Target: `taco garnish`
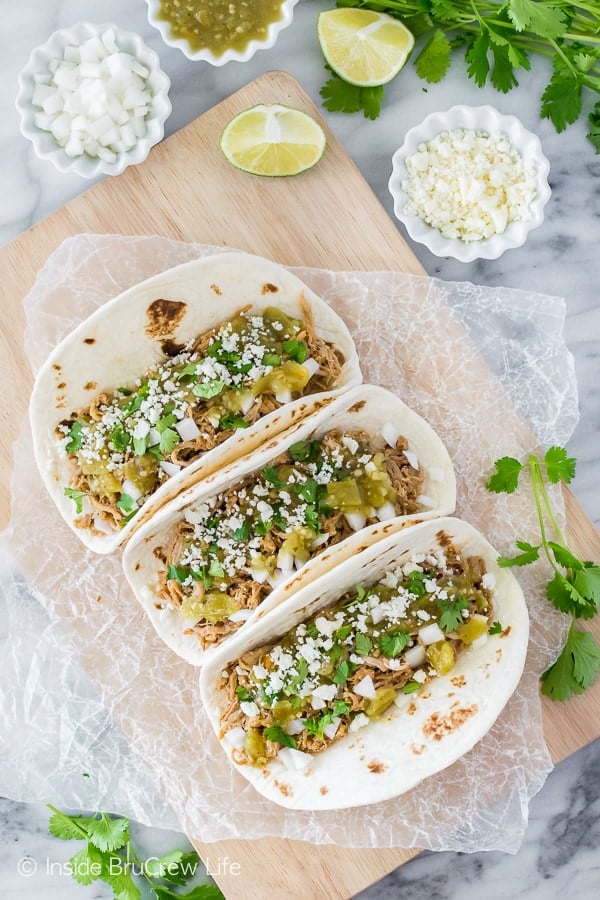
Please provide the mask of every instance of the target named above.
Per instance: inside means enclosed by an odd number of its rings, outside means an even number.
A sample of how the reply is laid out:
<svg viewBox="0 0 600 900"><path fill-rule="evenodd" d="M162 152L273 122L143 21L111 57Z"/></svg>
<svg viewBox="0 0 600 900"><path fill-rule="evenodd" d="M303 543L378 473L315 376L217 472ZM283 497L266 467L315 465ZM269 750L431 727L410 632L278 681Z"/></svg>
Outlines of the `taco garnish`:
<svg viewBox="0 0 600 900"><path fill-rule="evenodd" d="M195 634L203 649L218 643L240 627L271 591L320 552L373 523L416 513L422 506L423 471L408 449L408 441L401 435L394 435L392 445L380 435L334 429L320 437L294 443L257 472L190 507L173 528L165 545L154 553L164 562L157 592L158 600L179 609L189 624L186 632Z"/></svg>
<svg viewBox="0 0 600 900"><path fill-rule="evenodd" d="M237 430L249 427L262 417L297 398L331 389L339 378L344 360L340 351L316 334L308 306L303 321L272 305L257 315L248 307L220 325L201 334L137 378L135 383L120 386L113 393L101 392L88 405L57 425L57 433L71 466L71 481L63 489L76 505L76 525L95 534L109 532L125 525L164 482L228 439Z"/></svg>
<svg viewBox="0 0 600 900"><path fill-rule="evenodd" d="M276 643L251 650L229 664L221 675L219 689L227 692L229 702L220 719L222 735L234 729L243 729L243 743L232 751L237 764L263 767L285 747L311 754L322 752L333 742L381 718L398 698L418 690L435 678L450 673L463 648L485 640L493 620L492 590L496 578L486 572L485 560L478 556L466 556L443 534L437 547L428 553L416 553L372 584L359 584L342 595L337 602L287 631Z"/></svg>

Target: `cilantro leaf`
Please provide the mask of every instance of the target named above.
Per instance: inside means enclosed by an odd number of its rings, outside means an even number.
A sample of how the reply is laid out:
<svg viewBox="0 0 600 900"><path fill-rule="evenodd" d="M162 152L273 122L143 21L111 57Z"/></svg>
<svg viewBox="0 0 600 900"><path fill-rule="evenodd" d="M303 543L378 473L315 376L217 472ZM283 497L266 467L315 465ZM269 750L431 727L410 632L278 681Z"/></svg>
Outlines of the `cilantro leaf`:
<svg viewBox="0 0 600 900"><path fill-rule="evenodd" d="M567 569L579 570L583 567L583 563L564 546L553 541L547 541L548 546L552 551L555 559L557 563Z"/></svg>
<svg viewBox="0 0 600 900"><path fill-rule="evenodd" d="M123 425L119 424L111 429L110 438L116 452L125 452L131 442L132 438L130 434L124 429Z"/></svg>
<svg viewBox="0 0 600 900"><path fill-rule="evenodd" d="M566 643L554 664L541 675L542 685L541 692L554 700L562 701L570 699L574 694L579 694L595 682L600 666L600 650L591 633L583 632L571 627Z"/></svg>
<svg viewBox="0 0 600 900"><path fill-rule="evenodd" d="M548 449L545 454L544 459L548 480L554 484L561 482L569 484L575 476L576 462L575 458L569 458L565 449L559 446L555 446Z"/></svg>
<svg viewBox="0 0 600 900"><path fill-rule="evenodd" d="M344 685L352 671L353 667L351 663L347 660L343 660L337 668L333 676L333 682L337 685Z"/></svg>
<svg viewBox="0 0 600 900"><path fill-rule="evenodd" d="M427 576L423 571L413 570L407 577L405 586L408 592L420 598L426 591L424 582Z"/></svg>
<svg viewBox="0 0 600 900"><path fill-rule="evenodd" d="M486 83L490 68L488 56L489 46L489 37L486 31L482 31L470 45L465 56L468 65L467 74L476 82L479 87L483 87Z"/></svg>
<svg viewBox="0 0 600 900"><path fill-rule="evenodd" d="M78 883L85 886L97 881L103 875L103 865L104 859L103 855L92 843L88 842L84 848L72 857L69 861L69 871L73 879Z"/></svg>
<svg viewBox="0 0 600 900"><path fill-rule="evenodd" d="M455 631L458 626L463 623L464 619L461 612L468 607L468 602L465 598L459 597L454 600L439 600L438 604L442 614L439 620L439 625L442 630L447 633Z"/></svg>
<svg viewBox="0 0 600 900"><path fill-rule="evenodd" d="M573 580L573 584L579 593L597 606L600 602L600 567L591 562L584 562L579 570L574 575Z"/></svg>
<svg viewBox="0 0 600 900"><path fill-rule="evenodd" d="M510 457L502 457L494 462L495 472L491 475L486 484L487 490L498 493L512 493L517 489L520 473L524 467L517 459Z"/></svg>
<svg viewBox="0 0 600 900"><path fill-rule="evenodd" d="M116 504L117 506L122 512L127 513L131 512L134 507L135 500L129 495L123 492L120 497Z"/></svg>
<svg viewBox="0 0 600 900"><path fill-rule="evenodd" d="M312 440L310 441L299 441L293 444L289 447L287 452L294 461L305 461L314 462L318 457L321 444L321 440Z"/></svg>
<svg viewBox="0 0 600 900"><path fill-rule="evenodd" d="M305 726L309 734L313 735L319 739L322 740L324 736L324 730L326 726L332 723L333 719L333 715L331 711L328 711L317 717L310 717L305 719Z"/></svg>
<svg viewBox="0 0 600 900"><path fill-rule="evenodd" d="M381 652L384 656L390 659L396 657L407 645L410 641L411 637L410 633L403 631L397 631L381 635L379 639L378 645Z"/></svg>
<svg viewBox="0 0 600 900"><path fill-rule="evenodd" d="M178 443L180 442L180 437L178 433L170 427L166 427L160 434L160 441L159 446L160 452L166 455L170 454Z"/></svg>
<svg viewBox="0 0 600 900"><path fill-rule="evenodd" d="M101 877L103 881L109 885L112 889L115 900L140 900L141 896L141 892L133 880L132 875L126 869L124 861L118 856L110 856L105 871Z"/></svg>
<svg viewBox="0 0 600 900"><path fill-rule="evenodd" d="M235 690L236 694L241 701L248 702L255 700L253 696L246 687L242 685L238 685Z"/></svg>
<svg viewBox="0 0 600 900"><path fill-rule="evenodd" d="M243 524L232 532L232 536L234 540L239 542L246 541L250 537L251 531L251 524L250 520L246 519Z"/></svg>
<svg viewBox="0 0 600 900"><path fill-rule="evenodd" d="M87 827L91 842L101 851L114 851L125 845L129 840L129 822L127 818L111 818L105 813L101 813L100 818L94 818L90 819Z"/></svg>
<svg viewBox="0 0 600 900"><path fill-rule="evenodd" d="M263 734L266 739L270 741L275 742L287 747L296 748L297 744L295 739L284 731L281 725L276 724L263 729Z"/></svg>
<svg viewBox="0 0 600 900"><path fill-rule="evenodd" d="M70 427L67 436L69 439L65 445L65 449L68 454L74 454L81 448L83 439L82 433L83 429L83 422L76 420Z"/></svg>
<svg viewBox="0 0 600 900"><path fill-rule="evenodd" d="M499 566L504 567L521 566L526 565L535 561L539 558L539 552L542 545L535 546L526 541L517 540L516 543L517 548L524 552L513 557L500 556L497 560Z"/></svg>
<svg viewBox="0 0 600 900"><path fill-rule="evenodd" d="M64 495L74 501L76 509L76 514L79 515L83 512L83 499L87 494L87 492L73 489L65 486L64 491Z"/></svg>
<svg viewBox="0 0 600 900"><path fill-rule="evenodd" d="M171 884L180 885L184 885L196 874L200 861L198 854L194 851L185 851L177 850L160 858L156 861L161 867L164 873L162 877L167 879ZM179 894L176 896L188 896ZM210 887L208 884L203 887ZM222 896L220 893L216 896Z"/></svg>
<svg viewBox="0 0 600 900"><path fill-rule="evenodd" d="M407 694L413 693L417 690L422 686L420 682L413 680L406 683L402 688L402 693Z"/></svg>
<svg viewBox="0 0 600 900"><path fill-rule="evenodd" d="M493 65L490 79L493 86L501 92L506 93L518 85L518 81L514 73L514 57L512 57L510 45L506 44L492 43L491 47L493 59Z"/></svg>
<svg viewBox="0 0 600 900"><path fill-rule="evenodd" d="M588 119L590 127L590 131L588 132L587 137L594 145L597 153L600 153L600 102L597 102L593 110L589 115Z"/></svg>
<svg viewBox="0 0 600 900"><path fill-rule="evenodd" d="M249 427L248 423L241 416L231 413L227 413L219 419L219 428L224 429L240 429Z"/></svg>
<svg viewBox="0 0 600 900"><path fill-rule="evenodd" d="M557 572L546 587L546 596L559 611L578 617L589 618L596 613L596 605L582 594L570 579Z"/></svg>
<svg viewBox="0 0 600 900"><path fill-rule="evenodd" d="M582 101L582 84L580 78L575 75L560 58L555 58L552 76L542 95L541 116L551 120L558 133L562 132L568 124L575 122L581 113Z"/></svg>
<svg viewBox="0 0 600 900"><path fill-rule="evenodd" d="M147 448L148 440L148 434L144 437L140 438L133 437L133 449L134 455L141 456L145 454Z"/></svg>
<svg viewBox="0 0 600 900"><path fill-rule="evenodd" d="M372 641L368 635L358 632L355 638L354 645L354 649L357 654L364 656L368 655L372 648Z"/></svg>
<svg viewBox="0 0 600 900"><path fill-rule="evenodd" d="M176 580L182 583L189 577L190 573L189 569L186 567L178 567L172 564L169 564L167 573L166 580Z"/></svg>
<svg viewBox="0 0 600 900"><path fill-rule="evenodd" d="M192 389L192 393L196 396L205 399L209 399L220 394L225 386L225 382L221 380L214 380L209 382L195 384Z"/></svg>
<svg viewBox="0 0 600 900"><path fill-rule="evenodd" d="M441 29L436 29L430 39L424 47L415 61L415 68L419 77L430 83L437 83L444 77L450 64L451 45L449 40Z"/></svg>
<svg viewBox="0 0 600 900"><path fill-rule="evenodd" d="M561 10L547 3L540 3L533 0L508 0L506 9L509 17L518 32L526 29L542 37L552 40L562 36L566 29L566 20Z"/></svg>
<svg viewBox="0 0 600 900"><path fill-rule="evenodd" d="M333 705L333 712L334 716L341 716L347 714L350 710L349 704L345 701L338 700L334 700Z"/></svg>
<svg viewBox="0 0 600 900"><path fill-rule="evenodd" d="M383 86L369 87L359 87L348 83L333 73L320 90L320 94L324 101L323 105L330 111L337 112L352 113L362 111L365 117L374 120L379 116L384 93Z"/></svg>
<svg viewBox="0 0 600 900"><path fill-rule="evenodd" d="M503 627L499 621L494 621L492 625L488 628L488 632L490 635L499 634L503 632Z"/></svg>
<svg viewBox="0 0 600 900"><path fill-rule="evenodd" d="M90 820L89 818L80 816L70 816L60 811L48 803L48 807L53 813L49 821L49 830L52 835L63 840L83 840L87 839L87 825Z"/></svg>

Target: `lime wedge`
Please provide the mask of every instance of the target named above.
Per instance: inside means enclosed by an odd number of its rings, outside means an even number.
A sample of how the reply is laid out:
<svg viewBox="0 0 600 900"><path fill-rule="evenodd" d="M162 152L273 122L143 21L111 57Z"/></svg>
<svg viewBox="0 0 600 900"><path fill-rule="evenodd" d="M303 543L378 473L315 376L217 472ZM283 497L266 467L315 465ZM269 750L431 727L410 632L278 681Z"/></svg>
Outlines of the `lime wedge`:
<svg viewBox="0 0 600 900"><path fill-rule="evenodd" d="M362 87L382 85L394 78L405 64L414 45L414 36L400 21L386 14L364 9L342 8L329 9L319 14L317 25L318 40L327 63L336 74L349 83Z"/></svg>
<svg viewBox="0 0 600 900"><path fill-rule="evenodd" d="M238 168L248 173L266 176L291 176L305 171L315 165L323 154L326 144L326 138L323 129L312 117L300 110L277 104L267 105L261 104L242 111L227 124L221 135L220 147L227 160Z"/></svg>

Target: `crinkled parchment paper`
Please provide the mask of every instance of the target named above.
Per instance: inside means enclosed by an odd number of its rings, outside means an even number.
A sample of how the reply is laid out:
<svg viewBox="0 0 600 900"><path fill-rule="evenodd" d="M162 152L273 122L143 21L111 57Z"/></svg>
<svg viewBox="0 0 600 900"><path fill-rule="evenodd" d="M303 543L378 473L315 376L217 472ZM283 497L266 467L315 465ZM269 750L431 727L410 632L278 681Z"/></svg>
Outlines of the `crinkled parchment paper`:
<svg viewBox="0 0 600 900"><path fill-rule="evenodd" d="M538 677L553 659L565 637L566 622L543 597L543 586L548 574L541 563L518 572L531 613L531 647L525 674L515 695L487 736L464 758L405 795L385 803L337 812L288 812L262 798L228 764L200 704L196 671L165 648L138 606L121 573L120 552L107 559L84 550L58 514L43 488L34 463L27 423L15 445L11 524L4 535L4 548L11 553L11 573L5 577L8 631L2 671L0 716L7 742L0 754L0 791L16 799L54 801L69 807L113 810L151 825L179 829L202 841L275 836L348 846L517 851L527 822L528 801L541 787L552 765L542 735ZM350 327L357 344L365 379L395 391L438 430L452 455L458 478L458 514L479 528L501 552L511 553L516 538L535 540L537 531L532 500L527 488L510 497L490 495L483 485L495 458L567 441L576 423L576 389L573 364L562 338L564 303L558 298L393 273L341 273L302 269L296 272L333 306ZM158 271L220 249L151 237L82 236L67 240L50 257L24 301L27 319L26 352L35 372L59 340L104 301ZM551 494L559 519L562 512L559 492Z"/></svg>

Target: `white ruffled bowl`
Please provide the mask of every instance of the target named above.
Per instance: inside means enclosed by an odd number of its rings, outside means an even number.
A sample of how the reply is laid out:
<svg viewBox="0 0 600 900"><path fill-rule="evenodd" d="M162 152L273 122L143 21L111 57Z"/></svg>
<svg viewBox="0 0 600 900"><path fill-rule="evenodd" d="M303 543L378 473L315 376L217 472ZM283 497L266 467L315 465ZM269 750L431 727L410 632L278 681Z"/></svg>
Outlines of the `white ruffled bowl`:
<svg viewBox="0 0 600 900"><path fill-rule="evenodd" d="M55 32L46 43L34 49L25 68L19 74L16 107L21 117L21 133L32 142L35 152L40 158L49 160L62 172L73 172L83 177L93 178L103 174L118 175L128 166L141 163L147 156L152 147L164 137L164 124L171 112L171 104L168 96L170 80L160 67L158 55L144 43L137 34L123 30L112 24L95 24L88 22L80 22L71 27ZM114 34L115 42L119 50L131 55L151 73L144 81L152 94L149 110L144 119L147 134L138 138L134 146L119 153L113 162L84 153L71 157L48 130L43 130L36 125L35 116L41 110L33 105L33 95L38 77L48 73L51 60L62 59L66 47L81 45L90 38L99 37L111 29Z"/></svg>
<svg viewBox="0 0 600 900"><path fill-rule="evenodd" d="M283 0L281 7L281 19L271 24L268 29L267 37L264 41L251 40L245 50L241 51L230 49L217 57L208 47L194 51L186 40L172 36L170 23L158 17L161 10L161 0L146 0L148 20L160 33L165 44L178 49L190 60L200 60L205 61L215 66L221 66L231 61L245 62L251 59L258 50L271 48L275 43L280 31L292 24L294 7L300 0Z"/></svg>
<svg viewBox="0 0 600 900"><path fill-rule="evenodd" d="M434 254L441 257L451 257L462 262L470 262L478 258L496 259L509 249L523 245L529 232L543 223L544 208L552 193L548 184L549 163L543 153L539 138L527 130L515 116L501 114L491 106L472 107L457 105L445 112L432 113L420 124L407 131L403 144L392 156L392 172L388 186L394 200L394 215L403 223L412 239L425 245ZM409 177L405 161L414 154L422 143L427 143L441 132L455 129L483 131L493 136L501 134L506 135L527 166L531 166L535 174L535 196L529 207L530 215L527 220L511 222L503 232L478 241L466 241L456 238L447 238L417 215L407 211L408 196L402 185Z"/></svg>

